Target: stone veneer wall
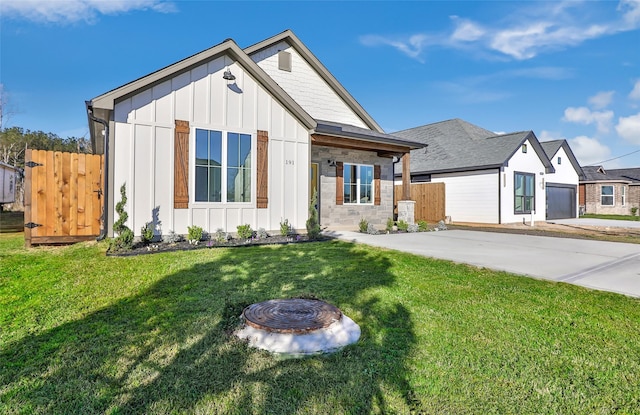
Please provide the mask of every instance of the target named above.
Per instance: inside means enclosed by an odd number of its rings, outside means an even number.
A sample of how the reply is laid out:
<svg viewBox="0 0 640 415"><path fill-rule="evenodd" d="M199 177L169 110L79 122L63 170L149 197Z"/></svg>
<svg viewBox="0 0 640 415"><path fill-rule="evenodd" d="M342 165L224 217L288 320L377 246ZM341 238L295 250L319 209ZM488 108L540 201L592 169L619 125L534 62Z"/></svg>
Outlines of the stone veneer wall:
<svg viewBox="0 0 640 415"><path fill-rule="evenodd" d="M387 219L393 217L393 170L391 158L378 157L374 152L319 146L312 146L311 153L311 161L319 166L319 175L320 223L322 227L341 229L358 230L359 221L363 218L380 230L384 229ZM328 164L329 159L339 162L354 164L381 165L381 171L380 183L381 189L381 205L362 205L352 204L336 205L336 167Z"/></svg>
<svg viewBox="0 0 640 415"><path fill-rule="evenodd" d="M598 214L609 214L630 215L632 206L640 208L640 186L636 185L628 185L620 183L587 183L585 186L585 192L586 200L585 213ZM614 206L601 206L601 185L614 185ZM626 198L624 207L622 204L621 187L626 185Z"/></svg>

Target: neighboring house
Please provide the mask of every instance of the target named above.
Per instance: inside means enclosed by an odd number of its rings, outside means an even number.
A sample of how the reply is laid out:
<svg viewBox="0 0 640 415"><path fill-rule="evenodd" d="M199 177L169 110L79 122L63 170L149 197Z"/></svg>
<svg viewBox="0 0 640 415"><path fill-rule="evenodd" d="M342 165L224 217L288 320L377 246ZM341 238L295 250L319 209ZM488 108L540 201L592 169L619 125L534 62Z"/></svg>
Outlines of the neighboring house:
<svg viewBox="0 0 640 415"><path fill-rule="evenodd" d="M559 219L574 218L578 217L578 188L579 180L583 173L581 168L567 141L565 140L555 140L540 143L552 164L555 172L547 175L544 184L546 191L546 219Z"/></svg>
<svg viewBox="0 0 640 415"><path fill-rule="evenodd" d="M582 168L583 174L580 181L579 198L580 207L584 213L601 214L612 214L629 215L634 207L640 210L640 168L614 169L605 170L602 166L586 166Z"/></svg>
<svg viewBox="0 0 640 415"><path fill-rule="evenodd" d="M142 225L154 221L157 231L186 234L188 226L197 225L210 233L219 228L233 233L240 224L248 224L254 229L277 230L285 218L295 229L305 229L311 195L317 188L320 222L323 227L356 227L361 217L378 226L393 214L393 157L402 157L421 144L387 134L291 31L286 31L243 50L231 39L87 101L92 144L96 153L105 155L106 230L110 235L116 215L113 207L120 199L118 188L126 184L128 225L139 236Z"/></svg>
<svg viewBox="0 0 640 415"><path fill-rule="evenodd" d="M541 144L532 131L498 134L459 119L453 119L393 133L393 135L423 143L426 147L411 151L410 166L412 182L445 182L445 213L455 222L499 223L513 223L533 220L545 220L547 205L545 182L550 182L557 187L572 186L577 187L577 173L570 173L579 167L566 143L555 145L557 151L548 150L562 160L566 160L557 176L553 166ZM576 217L575 203L573 210L567 213L567 217ZM400 177L400 167L395 168L396 177ZM548 211L561 210L552 205ZM570 170L565 173L565 165L572 166Z"/></svg>
<svg viewBox="0 0 640 415"><path fill-rule="evenodd" d="M18 178L19 171L17 168L2 162L0 162L0 209L3 204L7 204L15 202L16 190L16 182Z"/></svg>

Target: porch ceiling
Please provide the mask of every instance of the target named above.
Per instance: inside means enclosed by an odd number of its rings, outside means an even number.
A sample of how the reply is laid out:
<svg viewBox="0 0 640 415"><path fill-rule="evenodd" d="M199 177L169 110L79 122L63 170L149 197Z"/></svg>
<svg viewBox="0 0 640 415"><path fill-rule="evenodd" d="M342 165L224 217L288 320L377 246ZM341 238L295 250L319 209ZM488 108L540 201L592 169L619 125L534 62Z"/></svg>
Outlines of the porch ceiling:
<svg viewBox="0 0 640 415"><path fill-rule="evenodd" d="M317 145L324 146L376 152L380 157L391 157L396 156L400 157L404 154L409 153L411 149L410 147L396 144L382 143L330 135L320 134L312 134L311 139L312 145Z"/></svg>

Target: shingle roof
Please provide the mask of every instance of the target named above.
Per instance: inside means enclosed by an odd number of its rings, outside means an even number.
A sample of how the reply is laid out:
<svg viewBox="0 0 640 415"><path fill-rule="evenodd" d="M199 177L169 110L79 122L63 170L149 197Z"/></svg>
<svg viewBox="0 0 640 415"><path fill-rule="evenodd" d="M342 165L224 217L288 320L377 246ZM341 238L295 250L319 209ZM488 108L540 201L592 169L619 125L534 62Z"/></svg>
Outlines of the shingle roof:
<svg viewBox="0 0 640 415"><path fill-rule="evenodd" d="M351 125L337 122L321 120L316 120L317 124L314 132L321 134L326 134L375 142L402 145L414 149L420 148L425 145L414 140L404 138Z"/></svg>
<svg viewBox="0 0 640 415"><path fill-rule="evenodd" d="M582 168L583 173L582 182L609 181L622 181L636 183L640 184L640 168L610 169L605 170L602 166L586 166Z"/></svg>
<svg viewBox="0 0 640 415"><path fill-rule="evenodd" d="M392 135L424 143L429 147L411 151L411 173L427 173L461 171L467 171L485 168L495 168L505 164L527 139L547 168L553 168L532 131L525 131L506 134L498 134L469 123L460 119L453 119L397 132ZM396 164L396 173L400 172L401 167Z"/></svg>

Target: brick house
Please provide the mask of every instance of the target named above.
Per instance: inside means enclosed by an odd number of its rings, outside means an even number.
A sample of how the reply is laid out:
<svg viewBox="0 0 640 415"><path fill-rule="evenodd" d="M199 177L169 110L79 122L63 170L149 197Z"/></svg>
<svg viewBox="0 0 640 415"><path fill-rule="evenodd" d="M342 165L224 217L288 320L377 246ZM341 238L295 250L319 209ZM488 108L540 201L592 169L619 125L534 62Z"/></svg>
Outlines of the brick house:
<svg viewBox="0 0 640 415"><path fill-rule="evenodd" d="M640 168L614 169L605 170L602 166L582 166L583 174L580 180L579 191L579 202L581 213L630 215L632 207L640 210Z"/></svg>

